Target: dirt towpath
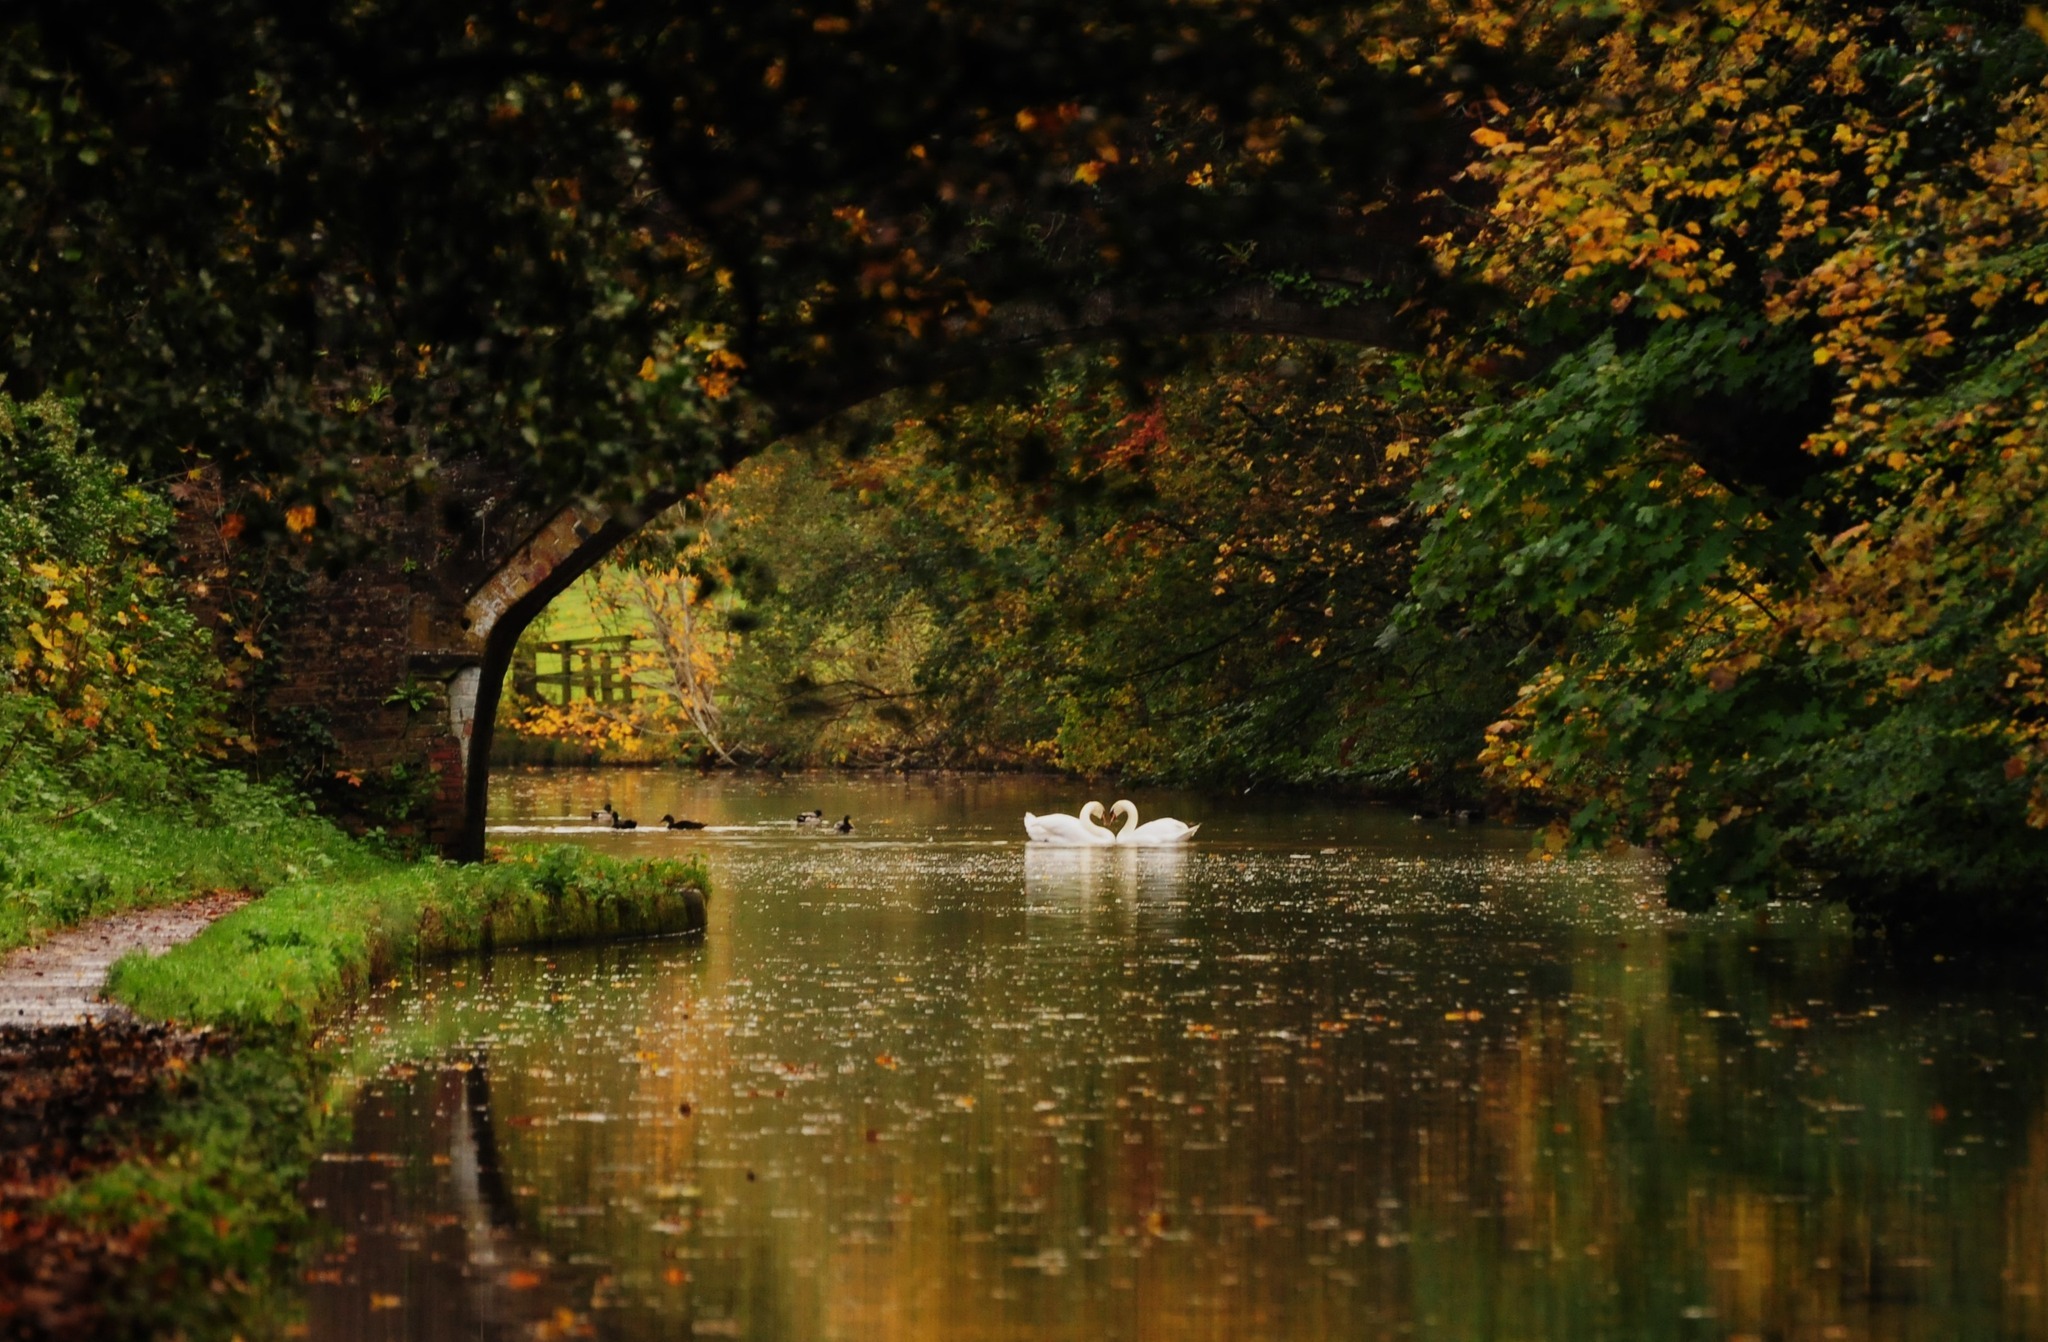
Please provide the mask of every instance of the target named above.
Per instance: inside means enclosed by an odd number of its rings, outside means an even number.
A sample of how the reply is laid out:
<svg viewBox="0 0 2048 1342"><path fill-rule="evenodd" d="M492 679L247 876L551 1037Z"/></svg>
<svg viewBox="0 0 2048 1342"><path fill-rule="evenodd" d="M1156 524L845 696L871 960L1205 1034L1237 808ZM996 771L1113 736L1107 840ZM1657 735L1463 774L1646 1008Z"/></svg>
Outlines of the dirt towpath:
<svg viewBox="0 0 2048 1342"><path fill-rule="evenodd" d="M0 957L0 1027L50 1027L127 1018L126 1009L99 997L109 967L129 951L141 949L156 955L195 936L210 923L248 901L246 893L222 891L177 905L128 912L94 920L56 935L37 946L21 949Z"/></svg>

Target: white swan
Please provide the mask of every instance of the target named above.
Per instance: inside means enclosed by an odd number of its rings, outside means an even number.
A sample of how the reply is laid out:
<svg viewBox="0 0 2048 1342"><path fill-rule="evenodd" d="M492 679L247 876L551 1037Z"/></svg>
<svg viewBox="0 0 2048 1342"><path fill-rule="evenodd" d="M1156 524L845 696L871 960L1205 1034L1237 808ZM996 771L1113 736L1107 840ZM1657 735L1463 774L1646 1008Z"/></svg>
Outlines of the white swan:
<svg viewBox="0 0 2048 1342"><path fill-rule="evenodd" d="M1189 825L1176 819L1162 818L1139 825L1136 805L1128 800L1118 800L1111 808L1110 815L1113 820L1119 813L1127 816L1122 828L1115 833L1115 843L1126 846L1162 846L1183 842L1193 837L1201 824Z"/></svg>
<svg viewBox="0 0 2048 1342"><path fill-rule="evenodd" d="M1100 801L1090 801L1082 807L1079 816L1060 814L1037 816L1027 811L1024 816L1024 826L1030 841L1063 846L1108 846L1116 843L1116 836L1098 822L1104 810Z"/></svg>

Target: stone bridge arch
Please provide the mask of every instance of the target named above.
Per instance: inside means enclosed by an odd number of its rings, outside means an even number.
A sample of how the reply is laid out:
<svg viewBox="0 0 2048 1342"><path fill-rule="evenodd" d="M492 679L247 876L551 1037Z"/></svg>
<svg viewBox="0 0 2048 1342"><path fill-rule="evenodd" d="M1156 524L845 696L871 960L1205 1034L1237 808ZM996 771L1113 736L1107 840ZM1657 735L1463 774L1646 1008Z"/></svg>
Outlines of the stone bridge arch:
<svg viewBox="0 0 2048 1342"><path fill-rule="evenodd" d="M671 499L650 497L641 508L614 512L579 503L548 508L524 501L517 480L473 461L443 467L448 488L438 509L365 508L353 521L376 537L365 553L338 573L314 577L291 628L288 668L264 706L275 720L290 714L319 724L330 750L331 779L317 780L343 811L375 823L392 790L403 793L404 828L450 857L471 861L483 855L492 730L502 685L520 634L544 607ZM370 791L355 805L348 782Z"/></svg>
<svg viewBox="0 0 2048 1342"><path fill-rule="evenodd" d="M337 777L386 776L400 768L421 792L412 826L430 845L461 861L483 856L494 718L518 637L547 604L681 493L649 496L630 508L537 504L509 469L479 461L442 462L437 509L369 503L352 526L375 541L340 574L315 578L293 632L291 665L268 707L316 714L329 726ZM850 370L846 385L825 401L808 398L782 422L792 432L835 412L972 360L1131 335L1247 334L1317 338L1384 347L1413 345L1396 298L1341 308L1300 301L1260 288L1226 295L1200 305L1133 309L1099 297L1071 313L1022 308L1003 315L987 336L919 369Z"/></svg>

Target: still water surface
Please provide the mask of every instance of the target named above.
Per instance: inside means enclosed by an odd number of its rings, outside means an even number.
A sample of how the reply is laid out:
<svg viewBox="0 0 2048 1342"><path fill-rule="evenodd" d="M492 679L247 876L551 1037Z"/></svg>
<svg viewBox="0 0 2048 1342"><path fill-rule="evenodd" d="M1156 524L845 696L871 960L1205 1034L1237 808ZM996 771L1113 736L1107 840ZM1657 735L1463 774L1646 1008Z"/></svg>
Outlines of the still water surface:
<svg viewBox="0 0 2048 1342"><path fill-rule="evenodd" d="M1660 909L1656 869L1633 858L1540 862L1522 830L1416 824L1402 814L1307 802L1139 793L1142 809L1204 823L1190 851L1027 851L1020 812L1078 809L1081 790L1041 779L703 781L693 774L508 772L492 802L498 842L553 836L623 854L704 854L716 879L707 938L461 960L377 996L332 1041L358 1076L351 1129L323 1159L308 1195L338 1237L310 1276L308 1321L314 1338L1193 1339L2048 1339L2048 1065L2037 976L1886 951L1810 914L1683 919ZM583 817L609 798L643 822L667 810L710 822L703 833L598 831ZM811 805L855 819L849 837L800 829L791 818Z"/></svg>

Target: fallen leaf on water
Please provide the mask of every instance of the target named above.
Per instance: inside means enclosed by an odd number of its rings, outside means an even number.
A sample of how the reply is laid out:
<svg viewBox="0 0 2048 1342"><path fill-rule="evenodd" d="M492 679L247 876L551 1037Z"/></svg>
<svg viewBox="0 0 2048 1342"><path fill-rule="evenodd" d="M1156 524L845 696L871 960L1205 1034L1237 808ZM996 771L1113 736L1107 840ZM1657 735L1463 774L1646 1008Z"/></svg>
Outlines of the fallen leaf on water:
<svg viewBox="0 0 2048 1342"><path fill-rule="evenodd" d="M398 1309L402 1306L403 1301L401 1295L393 1294L372 1293L370 1297L370 1308L374 1311Z"/></svg>
<svg viewBox="0 0 2048 1342"><path fill-rule="evenodd" d="M515 1269L507 1274L506 1284L510 1289L519 1290L532 1289L540 1285L543 1279L540 1273L526 1269Z"/></svg>
<svg viewBox="0 0 2048 1342"><path fill-rule="evenodd" d="M897 1060L890 1054L885 1053L876 1056L875 1060L876 1064L886 1069L895 1070L898 1065Z"/></svg>

